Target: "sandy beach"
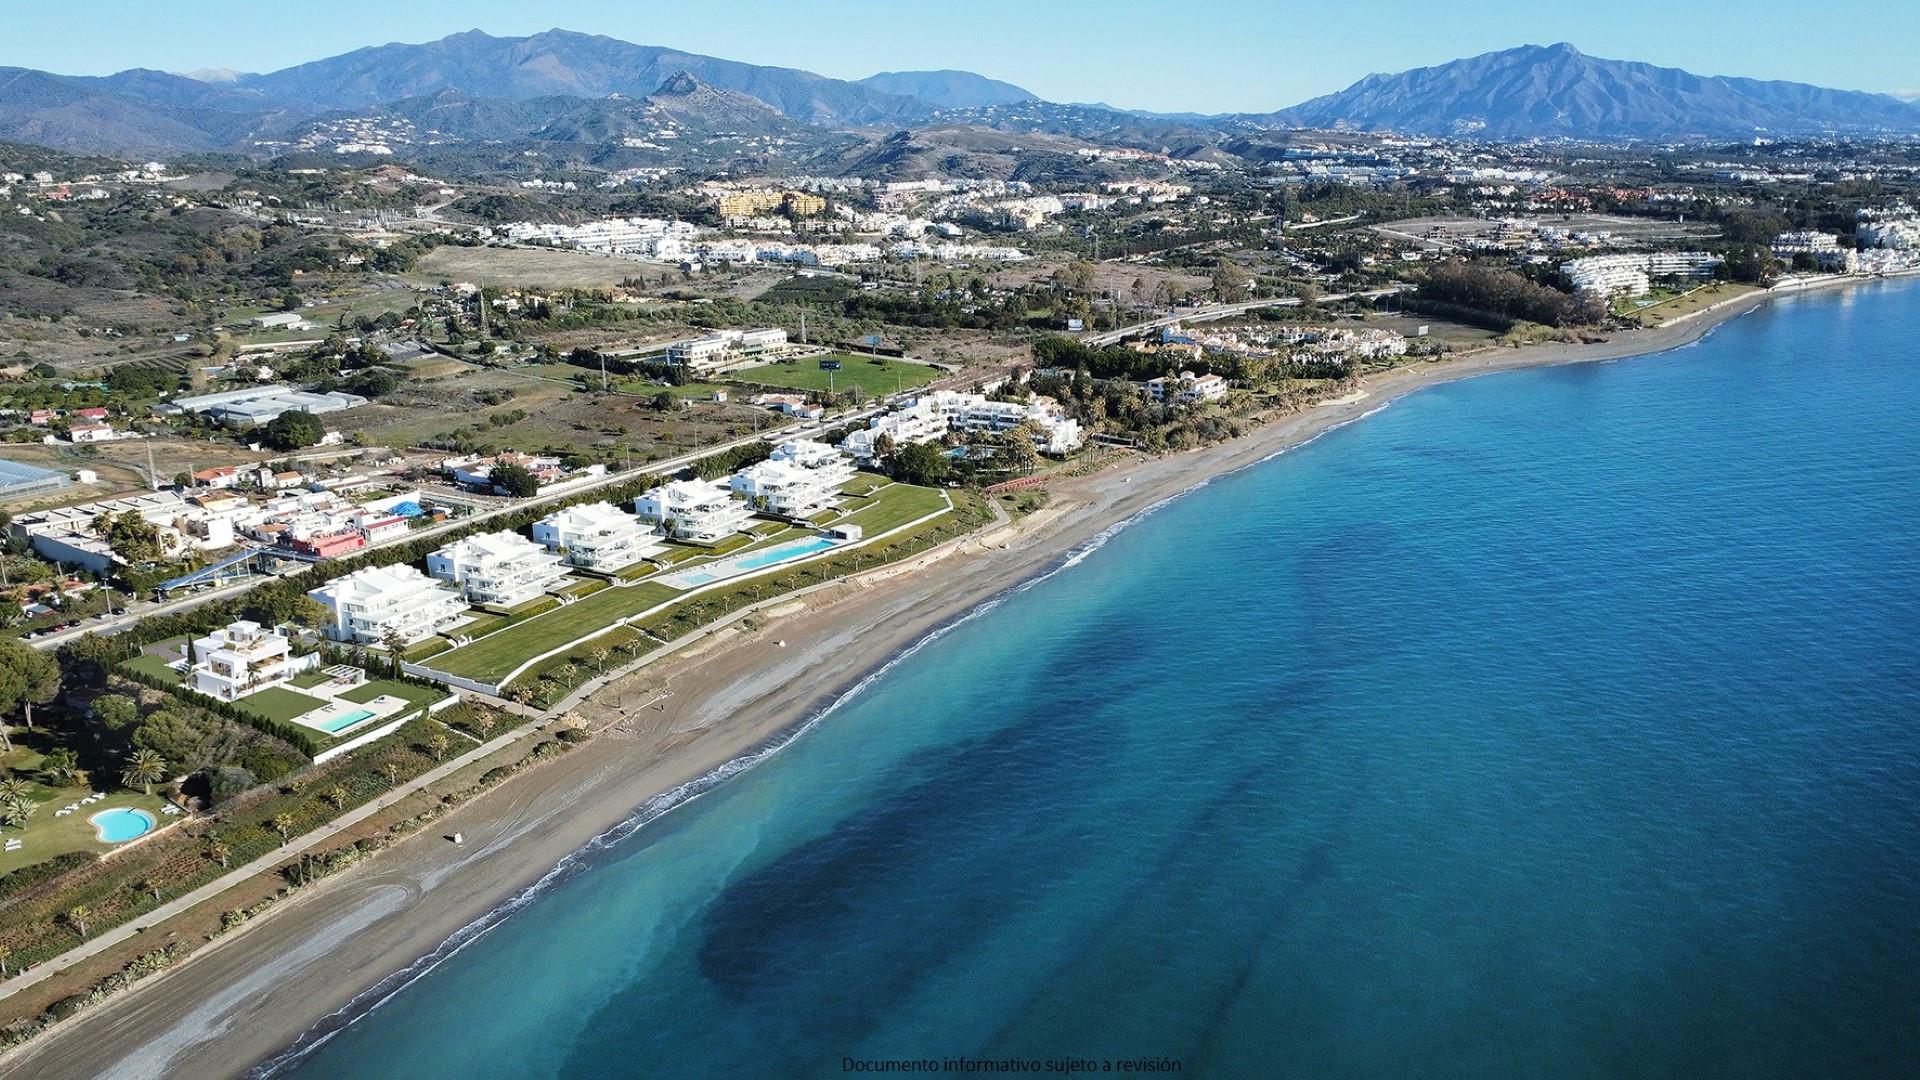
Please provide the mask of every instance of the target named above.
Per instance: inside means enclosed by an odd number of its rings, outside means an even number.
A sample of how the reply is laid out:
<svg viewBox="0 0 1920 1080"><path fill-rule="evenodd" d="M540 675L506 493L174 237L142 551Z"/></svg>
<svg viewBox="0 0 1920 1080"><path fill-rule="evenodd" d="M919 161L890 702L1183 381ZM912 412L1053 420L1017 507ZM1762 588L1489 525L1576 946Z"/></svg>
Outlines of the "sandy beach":
<svg viewBox="0 0 1920 1080"><path fill-rule="evenodd" d="M607 733L506 783L357 869L310 889L243 931L201 948L181 966L83 1014L0 1060L0 1072L18 1078L241 1076L530 886L656 797L707 776L731 760L778 743L903 649L991 597L1051 568L1104 530L1210 477L1261 461L1425 386L1511 369L1621 358L1682 346L1770 299L1756 293L1662 329L1622 332L1606 343L1488 350L1439 363L1419 363L1369 378L1362 392L1262 426L1240 440L1159 459L1124 455L1090 475L1053 481L1049 506L1020 522L959 543L952 553L912 572L870 577L818 593L797 609L718 638L695 655L679 655L608 687L577 711ZM656 708L639 708L663 681L672 694ZM466 838L459 847L442 838L456 831Z"/></svg>

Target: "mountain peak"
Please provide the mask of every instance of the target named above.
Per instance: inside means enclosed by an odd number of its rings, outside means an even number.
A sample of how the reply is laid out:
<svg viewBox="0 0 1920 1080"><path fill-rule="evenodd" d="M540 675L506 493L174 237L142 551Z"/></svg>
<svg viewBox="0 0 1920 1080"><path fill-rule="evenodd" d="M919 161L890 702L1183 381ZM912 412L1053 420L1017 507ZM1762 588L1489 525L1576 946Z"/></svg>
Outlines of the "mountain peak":
<svg viewBox="0 0 1920 1080"><path fill-rule="evenodd" d="M682 69L666 78L654 92L654 96L665 95L674 95L681 96L693 94L708 88L706 84L702 82L689 71Z"/></svg>

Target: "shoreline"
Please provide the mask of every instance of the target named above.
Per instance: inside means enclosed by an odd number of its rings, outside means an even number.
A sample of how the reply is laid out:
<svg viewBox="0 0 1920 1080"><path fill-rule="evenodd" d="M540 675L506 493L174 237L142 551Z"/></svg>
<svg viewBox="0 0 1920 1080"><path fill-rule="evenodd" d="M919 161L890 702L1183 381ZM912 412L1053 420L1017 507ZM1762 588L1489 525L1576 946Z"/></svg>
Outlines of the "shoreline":
<svg viewBox="0 0 1920 1080"><path fill-rule="evenodd" d="M1125 455L1085 476L1054 480L1049 506L1014 524L995 526L911 561L912 573L891 567L756 617L602 689L575 710L603 733L556 760L502 785L358 869L304 891L244 933L198 949L190 959L0 1058L13 1076L162 1076L185 1071L232 1077L282 1053L318 1024L360 1005L374 987L411 980L406 973L504 917L502 908L658 817L780 750L830 714L833 707L944 629L978 612L992 599L1066 565L1076 553L1166 501L1222 476L1271 459L1428 386L1504 371L1619 359L1679 349L1782 295L1798 296L1826 286L1821 283L1785 292L1744 294L1652 330L1622 331L1606 342L1483 349L1441 362L1412 364L1369 377L1358 392L1267 423L1230 442L1156 459ZM673 691L658 711L644 706L656 683ZM464 831L468 844L457 847L439 840L441 832Z"/></svg>

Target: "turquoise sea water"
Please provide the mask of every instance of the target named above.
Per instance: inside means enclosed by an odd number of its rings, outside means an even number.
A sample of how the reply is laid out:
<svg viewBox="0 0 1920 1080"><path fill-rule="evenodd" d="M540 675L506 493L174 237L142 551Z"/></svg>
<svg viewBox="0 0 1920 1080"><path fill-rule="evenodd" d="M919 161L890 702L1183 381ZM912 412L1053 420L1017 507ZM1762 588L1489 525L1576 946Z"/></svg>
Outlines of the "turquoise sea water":
<svg viewBox="0 0 1920 1080"><path fill-rule="evenodd" d="M909 654L790 747L690 804L579 858L517 912L284 1070L302 1077L842 1076L850 1058L1177 1059L1185 1075L1271 1077L1912 1076L1920 1059L1920 559L1920 286L1887 285L1786 301L1668 355L1456 382L1412 396L1306 447L1173 501L1079 561Z"/></svg>

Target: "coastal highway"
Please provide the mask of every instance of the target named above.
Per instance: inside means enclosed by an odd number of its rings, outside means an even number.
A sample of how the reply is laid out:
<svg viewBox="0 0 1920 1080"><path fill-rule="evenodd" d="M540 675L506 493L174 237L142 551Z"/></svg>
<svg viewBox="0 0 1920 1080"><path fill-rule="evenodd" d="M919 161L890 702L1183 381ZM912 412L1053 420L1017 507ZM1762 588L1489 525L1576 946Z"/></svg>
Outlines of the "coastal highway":
<svg viewBox="0 0 1920 1080"><path fill-rule="evenodd" d="M636 469L612 473L591 484L524 499L502 499L500 507L421 529L396 542L410 542L487 522L527 508L551 504L648 474L672 473L699 459L767 438L793 439L812 438L827 430L867 419L882 411L883 405L873 404L834 417L756 433L704 447ZM266 578L253 577L167 602L134 602L122 613L90 619L70 629L32 639L28 645L46 651L88 633L113 634L150 615L171 614L191 610L205 604L241 594L262 583ZM349 563L378 547L340 557ZM304 567L286 570L291 574Z"/></svg>
<svg viewBox="0 0 1920 1080"><path fill-rule="evenodd" d="M1187 310L1108 332L1084 335L1081 340L1087 345L1101 347L1114 345L1127 338L1178 324L1211 321L1242 314L1258 309L1272 307L1298 307L1308 302L1299 298L1271 298L1228 305L1215 305ZM1351 299L1372 299L1413 291L1412 285L1398 285L1371 290L1327 295L1315 298L1312 302L1318 303Z"/></svg>

